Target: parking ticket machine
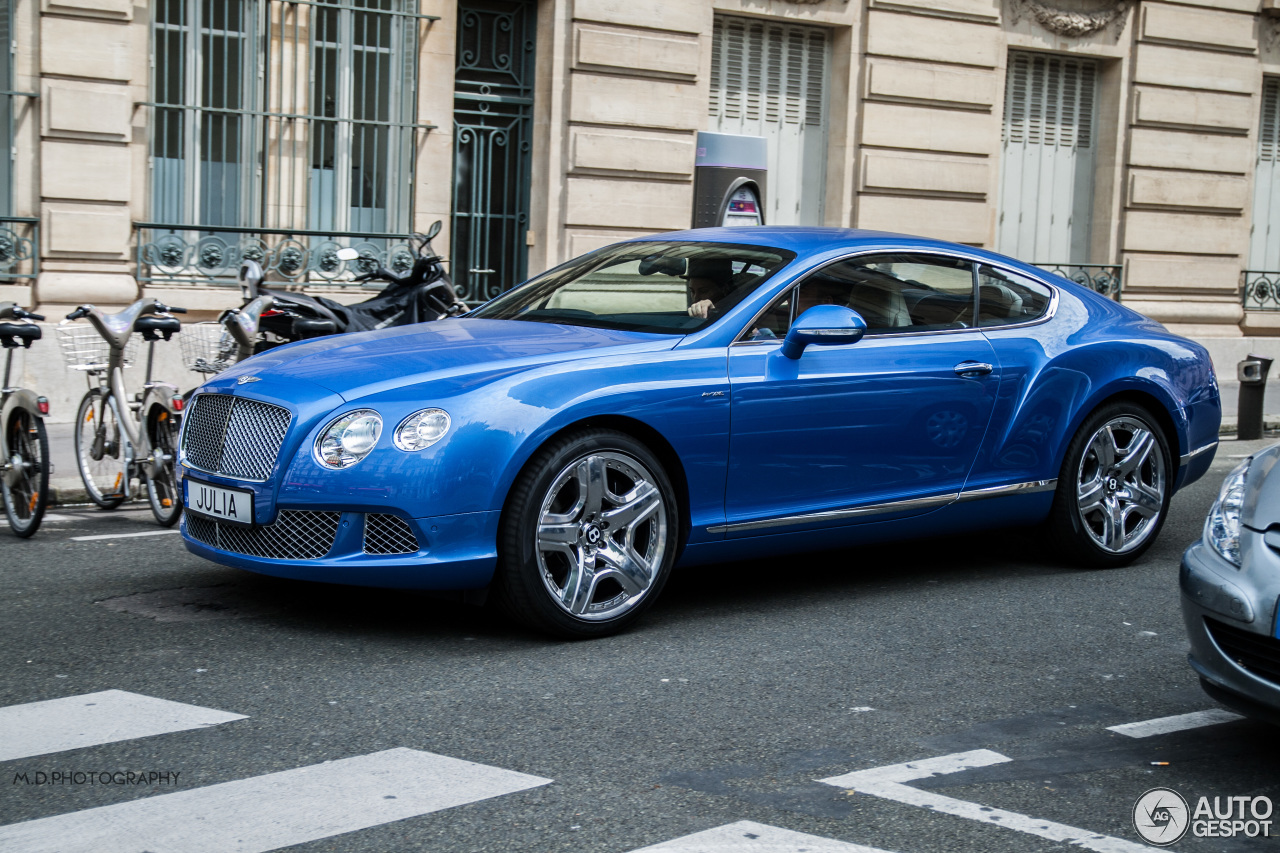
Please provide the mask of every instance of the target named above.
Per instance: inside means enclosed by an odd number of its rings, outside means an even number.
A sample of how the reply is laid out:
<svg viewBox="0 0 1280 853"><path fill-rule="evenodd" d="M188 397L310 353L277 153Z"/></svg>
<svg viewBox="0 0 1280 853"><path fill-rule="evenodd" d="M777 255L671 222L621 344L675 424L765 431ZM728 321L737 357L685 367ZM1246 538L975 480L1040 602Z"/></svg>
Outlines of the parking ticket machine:
<svg viewBox="0 0 1280 853"><path fill-rule="evenodd" d="M706 132L699 132L697 136L695 165L693 227L765 225L764 211L767 171L767 140L762 137Z"/></svg>

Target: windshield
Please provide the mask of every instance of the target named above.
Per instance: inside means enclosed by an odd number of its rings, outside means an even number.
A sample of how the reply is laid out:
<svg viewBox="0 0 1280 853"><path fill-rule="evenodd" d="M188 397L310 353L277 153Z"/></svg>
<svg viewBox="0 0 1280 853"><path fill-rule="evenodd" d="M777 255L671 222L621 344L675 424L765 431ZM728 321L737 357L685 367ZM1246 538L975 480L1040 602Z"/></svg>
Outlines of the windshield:
<svg viewBox="0 0 1280 853"><path fill-rule="evenodd" d="M468 315L476 318L520 320L664 334L683 335L707 327L795 257L793 252L771 248L718 243L669 242L622 243L584 255L490 301Z"/></svg>

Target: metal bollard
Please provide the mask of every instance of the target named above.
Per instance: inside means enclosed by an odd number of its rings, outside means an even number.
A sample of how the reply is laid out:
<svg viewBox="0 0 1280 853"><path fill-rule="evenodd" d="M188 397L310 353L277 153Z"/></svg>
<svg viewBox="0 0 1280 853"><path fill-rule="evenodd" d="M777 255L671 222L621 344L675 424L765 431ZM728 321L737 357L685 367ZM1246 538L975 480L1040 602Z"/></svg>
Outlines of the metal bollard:
<svg viewBox="0 0 1280 853"><path fill-rule="evenodd" d="M1265 388L1269 369L1273 360L1259 355L1250 354L1246 359L1238 362L1237 373L1240 385L1237 414L1237 440L1259 440L1263 434Z"/></svg>

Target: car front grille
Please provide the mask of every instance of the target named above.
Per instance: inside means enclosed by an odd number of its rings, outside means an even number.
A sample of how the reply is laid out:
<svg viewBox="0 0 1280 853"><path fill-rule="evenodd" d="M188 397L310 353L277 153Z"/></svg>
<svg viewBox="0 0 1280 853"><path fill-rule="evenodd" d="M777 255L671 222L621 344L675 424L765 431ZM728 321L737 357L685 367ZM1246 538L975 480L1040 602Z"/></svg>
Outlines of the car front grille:
<svg viewBox="0 0 1280 853"><path fill-rule="evenodd" d="M195 397L184 416L185 422L182 447L186 462L203 471L249 481L266 481L270 476L291 420L291 415L288 409L258 401L222 394L200 394Z"/></svg>
<svg viewBox="0 0 1280 853"><path fill-rule="evenodd" d="M192 539L220 550L261 558L294 560L323 558L333 547L341 516L340 512L281 510L275 523L263 526L247 527L220 522L192 513L186 513L186 531Z"/></svg>
<svg viewBox="0 0 1280 853"><path fill-rule="evenodd" d="M1208 633L1226 656L1251 673L1270 682L1280 684L1280 641L1275 638L1242 630L1206 616L1205 622Z"/></svg>
<svg viewBox="0 0 1280 853"><path fill-rule="evenodd" d="M363 552L367 554L374 555L401 554L414 553L419 549L416 537L407 522L395 515L378 513L370 513L365 519Z"/></svg>

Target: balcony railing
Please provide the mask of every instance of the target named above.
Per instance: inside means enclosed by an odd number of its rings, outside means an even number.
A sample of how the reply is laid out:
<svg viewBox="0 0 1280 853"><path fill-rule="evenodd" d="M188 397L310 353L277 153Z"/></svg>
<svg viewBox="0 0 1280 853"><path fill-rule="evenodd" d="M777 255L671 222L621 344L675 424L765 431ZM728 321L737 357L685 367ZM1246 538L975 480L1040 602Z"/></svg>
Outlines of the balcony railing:
<svg viewBox="0 0 1280 853"><path fill-rule="evenodd" d="M24 279L35 279L39 274L39 222L38 218L0 216L0 281L10 281Z"/></svg>
<svg viewBox="0 0 1280 853"><path fill-rule="evenodd" d="M1123 265L1117 264L1033 263L1034 266L1063 277L1090 288L1117 301L1121 301L1123 281Z"/></svg>
<svg viewBox="0 0 1280 853"><path fill-rule="evenodd" d="M1242 272L1242 288L1241 293L1242 305L1245 310L1258 311L1280 311L1280 271L1246 270Z"/></svg>
<svg viewBox="0 0 1280 853"><path fill-rule="evenodd" d="M240 265L246 260L255 260L262 266L269 282L360 286L352 281L353 277L381 265L401 276L412 268L415 257L407 235L399 234L293 230L239 227L216 227L182 226L153 223L135 223L137 278L141 283L186 286L237 286ZM360 251L360 259L347 263L338 259L337 250L350 246Z"/></svg>

